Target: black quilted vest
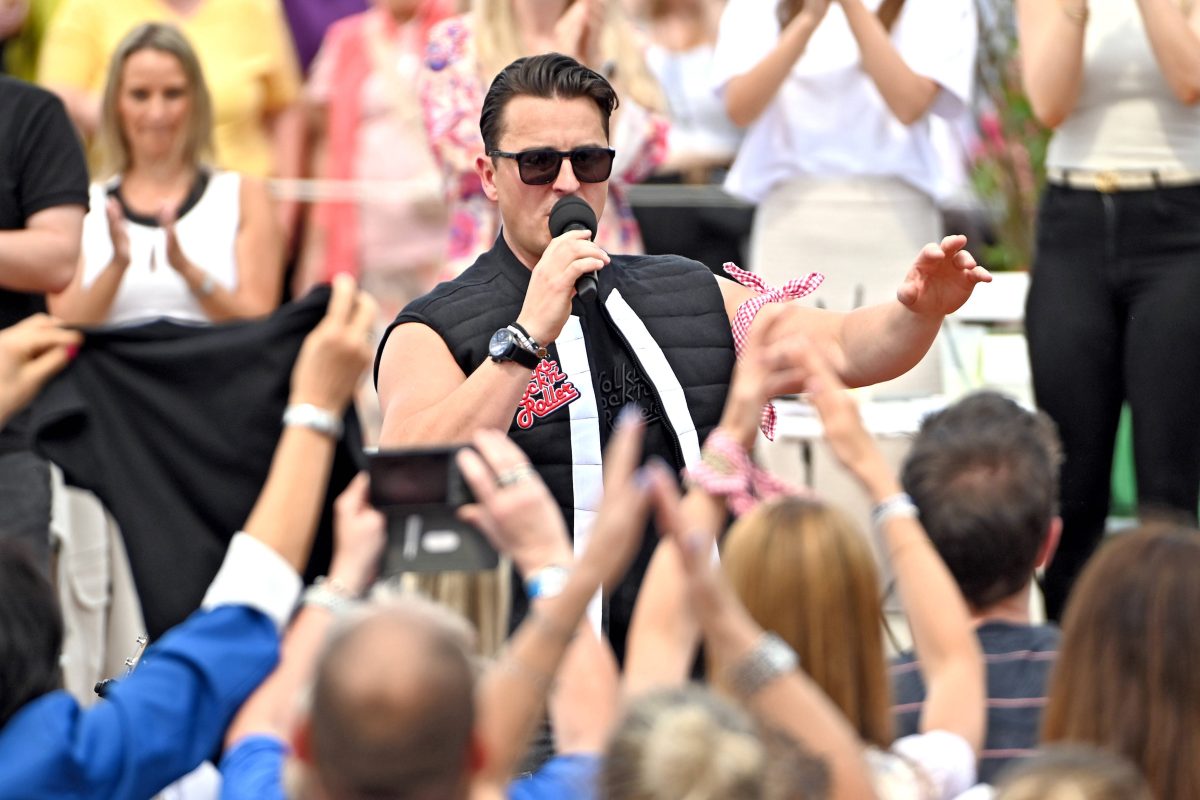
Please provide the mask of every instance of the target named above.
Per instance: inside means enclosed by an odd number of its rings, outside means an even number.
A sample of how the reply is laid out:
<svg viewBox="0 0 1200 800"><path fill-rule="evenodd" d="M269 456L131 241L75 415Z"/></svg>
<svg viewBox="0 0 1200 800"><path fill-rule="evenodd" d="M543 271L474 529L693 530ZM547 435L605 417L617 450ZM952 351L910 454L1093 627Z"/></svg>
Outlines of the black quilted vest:
<svg viewBox="0 0 1200 800"><path fill-rule="evenodd" d="M668 420L674 452L653 453L678 466L693 461L699 445L719 421L735 360L731 331L718 283L707 266L678 256L613 256L610 264L598 273L600 307L584 314L576 301L573 318L550 350L541 372L548 391L534 392L524 411L517 407L508 434L527 453L552 492L572 530L581 506L594 508L598 497L574 497L578 486L598 486L600 465L597 448L577 444L584 439L597 443L606 437L595 418L572 421L598 389L577 384L591 379L587 373L571 373L570 366L578 363L580 348L565 344L572 329L582 335L588 365L599 364L604 355L587 334L588 325L608 324L656 393L678 398L679 390L695 433L681 437L675 419ZM487 344L493 332L517 320L531 273L512 253L500 236L494 246L456 279L443 283L405 308L386 331L380 354L394 326L408 322L425 323L442 337L465 375L470 375L487 359ZM655 540L649 536L625 584L610 600L610 633L620 654L628 613ZM661 380L663 359L677 382ZM518 616L525 603L519 588L513 599ZM628 323L630 311L645 327ZM647 348L662 358L646 356Z"/></svg>

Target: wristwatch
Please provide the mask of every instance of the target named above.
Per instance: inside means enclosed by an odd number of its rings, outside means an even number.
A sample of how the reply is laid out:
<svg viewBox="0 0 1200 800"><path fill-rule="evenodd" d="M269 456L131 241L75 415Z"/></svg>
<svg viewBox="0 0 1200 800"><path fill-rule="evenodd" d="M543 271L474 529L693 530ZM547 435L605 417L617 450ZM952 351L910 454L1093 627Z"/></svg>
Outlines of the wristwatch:
<svg viewBox="0 0 1200 800"><path fill-rule="evenodd" d="M536 368L541 361L536 353L526 347L518 333L507 326L496 331L489 341L488 350L491 360L497 362L512 361L530 369Z"/></svg>

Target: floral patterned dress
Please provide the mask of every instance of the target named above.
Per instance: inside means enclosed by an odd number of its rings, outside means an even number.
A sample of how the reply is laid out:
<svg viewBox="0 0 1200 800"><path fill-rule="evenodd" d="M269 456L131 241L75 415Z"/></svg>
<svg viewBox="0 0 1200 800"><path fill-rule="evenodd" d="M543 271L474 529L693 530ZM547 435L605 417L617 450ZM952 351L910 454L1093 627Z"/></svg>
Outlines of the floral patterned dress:
<svg viewBox="0 0 1200 800"><path fill-rule="evenodd" d="M451 230L448 251L448 278L460 273L493 244L500 228L497 206L486 198L474 167L476 157L484 151L478 124L486 88L474 50L474 21L469 14L446 19L432 29L418 88L427 132L436 158L443 171L451 210ZM624 97L612 133L617 156L606 209L599 223L597 241L606 251L625 254L644 252L640 231L622 187L646 178L665 157L668 127L666 118L650 112Z"/></svg>

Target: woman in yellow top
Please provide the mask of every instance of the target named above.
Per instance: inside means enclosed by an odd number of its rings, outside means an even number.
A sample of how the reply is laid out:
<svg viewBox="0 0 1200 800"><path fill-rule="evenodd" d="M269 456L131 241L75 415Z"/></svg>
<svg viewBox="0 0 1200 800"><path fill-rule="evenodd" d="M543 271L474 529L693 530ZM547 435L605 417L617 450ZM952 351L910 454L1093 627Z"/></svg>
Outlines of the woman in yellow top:
<svg viewBox="0 0 1200 800"><path fill-rule="evenodd" d="M297 175L300 161L298 133L300 121L293 110L300 83L296 59L278 0L62 0L48 31L39 56L38 81L61 95L73 120L89 140L96 133L100 120L101 98L109 63L120 41L138 24L153 21L171 23L183 32L198 54L213 100L216 163L219 167L259 177L271 175L290 177Z"/></svg>

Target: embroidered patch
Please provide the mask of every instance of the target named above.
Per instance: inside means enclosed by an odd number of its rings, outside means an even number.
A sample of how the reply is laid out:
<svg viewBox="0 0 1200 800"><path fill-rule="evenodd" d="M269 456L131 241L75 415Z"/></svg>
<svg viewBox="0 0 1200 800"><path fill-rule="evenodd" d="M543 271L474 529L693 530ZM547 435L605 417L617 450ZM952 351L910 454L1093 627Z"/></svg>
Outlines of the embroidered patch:
<svg viewBox="0 0 1200 800"><path fill-rule="evenodd" d="M549 359L543 359L534 371L529 384L519 404L516 419L517 425L522 429L528 429L534 424L535 418L544 418L558 409L566 406L579 397L580 393L560 370L557 362Z"/></svg>

